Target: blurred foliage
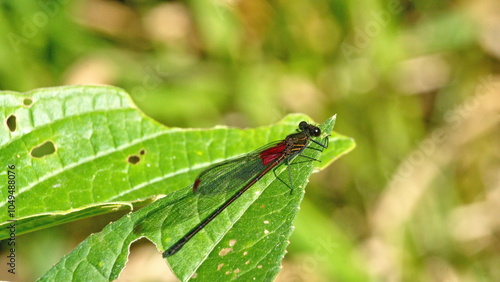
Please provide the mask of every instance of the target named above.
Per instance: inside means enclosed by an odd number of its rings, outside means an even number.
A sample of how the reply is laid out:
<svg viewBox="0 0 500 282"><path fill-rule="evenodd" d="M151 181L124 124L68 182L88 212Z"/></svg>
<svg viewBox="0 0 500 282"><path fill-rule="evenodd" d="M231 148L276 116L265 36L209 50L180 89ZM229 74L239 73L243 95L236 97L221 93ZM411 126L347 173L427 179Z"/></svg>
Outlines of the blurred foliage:
<svg viewBox="0 0 500 282"><path fill-rule="evenodd" d="M383 280L441 281L446 280L491 281L500 279L500 216L500 156L498 115L499 111L500 3L495 0L461 1L420 1L274 0L107 1L101 0L81 1L0 1L0 89L25 91L41 87L70 84L109 84L121 87L130 93L139 107L149 115L169 126L206 127L221 124L245 127L268 124L291 112L304 112L319 122L338 112L336 130L357 140L357 149L311 180L280 279L298 279L310 281L336 280L346 254L338 248L346 248L373 277ZM60 258L39 254L38 258L20 258L26 280L30 280ZM60 239L49 241L44 233L31 235L59 250L73 247L76 225L68 225L66 231L50 230ZM28 261L34 261L33 273L29 272ZM88 232L100 228L95 226L84 230Z"/></svg>

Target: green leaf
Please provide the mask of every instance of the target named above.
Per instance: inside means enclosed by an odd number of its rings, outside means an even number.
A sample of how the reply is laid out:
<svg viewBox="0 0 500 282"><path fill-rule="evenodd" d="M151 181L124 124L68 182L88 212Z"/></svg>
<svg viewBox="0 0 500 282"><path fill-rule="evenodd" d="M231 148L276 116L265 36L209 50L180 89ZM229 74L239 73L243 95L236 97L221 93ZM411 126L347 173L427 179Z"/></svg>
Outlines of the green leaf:
<svg viewBox="0 0 500 282"><path fill-rule="evenodd" d="M185 173L189 168L189 157L194 153L181 150L173 150L173 146L183 147L190 134L179 129L168 129L148 118L137 110L126 93L114 87L80 87L44 88L22 94L11 92L0 92L0 117L4 121L0 136L0 164L15 165L16 182L15 197L11 214L0 213L0 239L8 238L9 234L5 228L11 219L17 219L17 235L70 221L119 209L131 209L132 203L143 201L152 195L166 194L188 184L192 176ZM133 164L128 160L132 156L140 157L140 162ZM2 189L0 195L3 200L7 198L9 191ZM54 150L40 151L49 142ZM0 207L8 208L6 201L1 201ZM7 170L1 170L0 175L6 174Z"/></svg>
<svg viewBox="0 0 500 282"><path fill-rule="evenodd" d="M190 185L200 171L214 163L239 155L295 132L298 122L310 119L302 115L290 115L277 124L267 127L245 130L222 127L207 130L167 128L146 117L135 108L127 94L116 88L80 86L43 89L22 94L11 92L0 92L1 116L5 122L0 134L1 163L15 165L16 185L13 215L17 221L17 234L119 209L131 209L135 203L151 200L152 195L168 195L154 203L107 226L102 232L89 237L44 276L46 280L65 280L69 279L106 280L117 278L126 262L130 243L145 236L163 251L221 204L231 193L206 196L192 192ZM288 181L289 171L277 179L273 173L268 173L197 235L176 254L168 259L172 269L180 279L185 280L193 276L209 279L237 277L243 278L272 279L277 274L292 230L291 225L299 207L307 180L314 166L318 171L354 147L351 139L332 133L330 147L321 154L321 162L296 161L288 167L280 166L277 175L289 168L293 182L293 190L282 182ZM331 118L322 127L323 132L331 132L335 119ZM11 218L2 212L0 228L8 225ZM309 157L319 158L320 152L316 150L306 150ZM8 198L8 190L0 191L3 198ZM0 234L5 239L8 235L3 227Z"/></svg>
<svg viewBox="0 0 500 282"><path fill-rule="evenodd" d="M288 168L293 170L294 182L298 185L291 195L289 188L270 174L262 179L182 248L179 252L168 259L171 268L181 280L187 280L193 276L203 280L214 281L238 277L242 279L272 280L280 270L280 263L284 255L292 229L291 225L297 213L299 203L303 196L303 188L312 169L311 162L296 165L292 164ZM162 252L184 235L225 200L219 195L203 196L199 193L192 193L192 187L188 187L159 200L151 205L131 214L108 226L99 234L95 234L48 272L42 280L67 280L86 275L84 279L116 279L124 266L128 255L128 246L134 241L144 236L155 243ZM336 136L332 141L332 147L347 139ZM89 265L80 272L81 265ZM90 254L96 252L93 256L80 254ZM333 124L331 119L330 128Z"/></svg>

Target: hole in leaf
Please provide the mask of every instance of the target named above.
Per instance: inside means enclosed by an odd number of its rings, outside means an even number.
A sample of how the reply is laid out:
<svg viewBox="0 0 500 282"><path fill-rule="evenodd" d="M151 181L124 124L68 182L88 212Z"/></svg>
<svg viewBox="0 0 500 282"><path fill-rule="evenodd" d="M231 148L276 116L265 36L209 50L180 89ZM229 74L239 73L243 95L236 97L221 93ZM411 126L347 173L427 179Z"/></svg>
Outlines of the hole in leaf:
<svg viewBox="0 0 500 282"><path fill-rule="evenodd" d="M140 155L145 155L146 152L145 149L141 149L139 152Z"/></svg>
<svg viewBox="0 0 500 282"><path fill-rule="evenodd" d="M25 98L23 101L23 105L28 107L32 105L33 101L31 98Z"/></svg>
<svg viewBox="0 0 500 282"><path fill-rule="evenodd" d="M32 157L39 158L45 157L45 156L53 154L55 151L55 147L53 142L51 141L47 141L42 144L33 148L30 153Z"/></svg>
<svg viewBox="0 0 500 282"><path fill-rule="evenodd" d="M128 157L127 160L128 162L132 164L136 164L139 163L140 159L140 157L136 155L132 155Z"/></svg>
<svg viewBox="0 0 500 282"><path fill-rule="evenodd" d="M156 249L156 245L146 238L142 238L133 242L129 247L129 255L125 266L120 274L120 280L127 281L166 281L165 277L172 277L173 275L167 267L161 267L157 269L154 269L154 273L147 270L151 269L151 265L161 265L165 263L162 257L158 255L158 250ZM147 271L136 271L138 270L145 270ZM143 259L145 258L151 258L149 259Z"/></svg>
<svg viewBox="0 0 500 282"><path fill-rule="evenodd" d="M16 130L17 124L16 117L15 115L11 115L7 118L6 123L10 131L13 132Z"/></svg>

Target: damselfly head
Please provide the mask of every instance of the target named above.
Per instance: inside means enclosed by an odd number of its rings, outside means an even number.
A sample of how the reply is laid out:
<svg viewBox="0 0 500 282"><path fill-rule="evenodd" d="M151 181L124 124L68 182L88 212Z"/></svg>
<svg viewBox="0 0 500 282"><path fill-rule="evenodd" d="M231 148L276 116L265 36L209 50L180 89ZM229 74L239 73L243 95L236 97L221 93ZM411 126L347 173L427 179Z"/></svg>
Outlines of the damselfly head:
<svg viewBox="0 0 500 282"><path fill-rule="evenodd" d="M299 129L301 132L305 132L310 136L317 137L321 135L321 130L317 127L304 121L301 121L299 124Z"/></svg>

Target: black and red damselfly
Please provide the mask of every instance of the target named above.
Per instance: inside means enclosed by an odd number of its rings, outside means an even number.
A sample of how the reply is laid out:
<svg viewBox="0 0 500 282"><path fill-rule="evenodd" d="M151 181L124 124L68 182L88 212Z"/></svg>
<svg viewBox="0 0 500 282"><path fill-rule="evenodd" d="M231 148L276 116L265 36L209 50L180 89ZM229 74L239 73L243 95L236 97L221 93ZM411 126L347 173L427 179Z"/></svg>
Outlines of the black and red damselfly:
<svg viewBox="0 0 500 282"><path fill-rule="evenodd" d="M163 253L163 257L169 257L176 253L192 238L236 200L246 191L266 174L280 165L284 163L288 165L293 158L301 153L312 142L321 146L320 150L327 147L327 137L324 144L312 139L321 135L321 129L302 120L299 124L298 132L287 136L284 140L272 143L245 155L213 165L199 174L193 185L193 192L196 193L208 194L239 189L236 193L227 200L207 217ZM312 160L316 159L301 155Z"/></svg>

